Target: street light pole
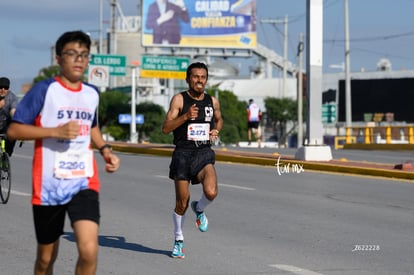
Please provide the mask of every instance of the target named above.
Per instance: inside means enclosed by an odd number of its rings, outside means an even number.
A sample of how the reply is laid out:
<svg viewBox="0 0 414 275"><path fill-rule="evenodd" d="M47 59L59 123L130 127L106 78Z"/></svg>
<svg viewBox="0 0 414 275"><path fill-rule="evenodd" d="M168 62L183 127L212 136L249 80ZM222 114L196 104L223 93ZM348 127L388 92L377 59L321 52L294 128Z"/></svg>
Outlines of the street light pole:
<svg viewBox="0 0 414 275"><path fill-rule="evenodd" d="M138 141L138 136L136 130L136 81L137 69L136 65L131 67L132 71L131 91L131 114L130 133L130 142L133 143L137 143Z"/></svg>

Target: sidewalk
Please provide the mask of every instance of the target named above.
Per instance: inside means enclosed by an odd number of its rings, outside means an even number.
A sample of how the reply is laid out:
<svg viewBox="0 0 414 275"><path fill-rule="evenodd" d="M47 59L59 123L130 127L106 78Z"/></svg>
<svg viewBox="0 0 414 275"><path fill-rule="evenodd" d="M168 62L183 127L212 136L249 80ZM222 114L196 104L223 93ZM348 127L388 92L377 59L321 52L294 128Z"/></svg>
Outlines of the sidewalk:
<svg viewBox="0 0 414 275"><path fill-rule="evenodd" d="M334 159L330 161L308 161L296 160L293 155L284 155L279 153L277 148L271 150L275 152L256 150L247 151L236 148L214 147L216 154L216 160L219 161L259 165L272 166L294 167L306 170L314 170L348 174L355 174L404 179L414 179L414 170L410 164L404 164L404 169L398 169L395 167L403 163L381 163L343 159ZM128 143L115 142L111 143L115 151L130 153L166 156L171 156L174 147L173 145L151 144L134 144Z"/></svg>

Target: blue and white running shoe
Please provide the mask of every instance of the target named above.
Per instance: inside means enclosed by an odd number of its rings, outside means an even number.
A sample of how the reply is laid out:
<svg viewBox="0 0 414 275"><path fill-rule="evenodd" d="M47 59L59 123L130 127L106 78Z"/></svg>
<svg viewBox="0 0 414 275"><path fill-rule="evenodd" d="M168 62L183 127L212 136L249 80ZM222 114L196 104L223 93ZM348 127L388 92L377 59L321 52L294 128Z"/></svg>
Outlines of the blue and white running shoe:
<svg viewBox="0 0 414 275"><path fill-rule="evenodd" d="M193 211L196 215L196 227L202 232L206 232L208 229L208 220L204 212L201 212L197 211L197 201L193 201L192 203L191 201L191 207Z"/></svg>
<svg viewBox="0 0 414 275"><path fill-rule="evenodd" d="M171 257L175 258L179 258L180 259L185 258L184 249L184 242L181 240L175 240L173 250L171 256Z"/></svg>

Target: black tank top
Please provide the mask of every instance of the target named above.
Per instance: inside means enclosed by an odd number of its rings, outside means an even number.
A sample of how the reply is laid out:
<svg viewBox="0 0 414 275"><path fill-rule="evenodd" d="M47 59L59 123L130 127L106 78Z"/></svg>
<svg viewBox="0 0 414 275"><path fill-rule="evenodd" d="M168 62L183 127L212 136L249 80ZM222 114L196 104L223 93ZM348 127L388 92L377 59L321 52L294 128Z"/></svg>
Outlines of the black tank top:
<svg viewBox="0 0 414 275"><path fill-rule="evenodd" d="M211 132L215 125L214 116L214 109L212 100L211 96L205 93L203 100L196 100L190 97L185 90L185 92L180 92L183 97L183 106L182 110L179 115L185 114L194 103L199 109L198 117L194 120L189 120L184 123L173 131L174 137L174 144L179 148L186 148L190 149L211 146L210 140L207 138L209 135L203 131L208 128ZM205 140L188 140L193 136L202 136L206 134Z"/></svg>

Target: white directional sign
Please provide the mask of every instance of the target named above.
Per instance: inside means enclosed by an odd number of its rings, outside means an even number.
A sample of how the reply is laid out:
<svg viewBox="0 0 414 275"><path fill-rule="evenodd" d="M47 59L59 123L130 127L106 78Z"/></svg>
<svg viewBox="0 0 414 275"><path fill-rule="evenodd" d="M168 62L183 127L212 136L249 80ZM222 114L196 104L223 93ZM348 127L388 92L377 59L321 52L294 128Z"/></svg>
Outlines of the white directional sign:
<svg viewBox="0 0 414 275"><path fill-rule="evenodd" d="M89 65L88 74L88 83L89 83L98 87L108 87L109 85L109 66Z"/></svg>

